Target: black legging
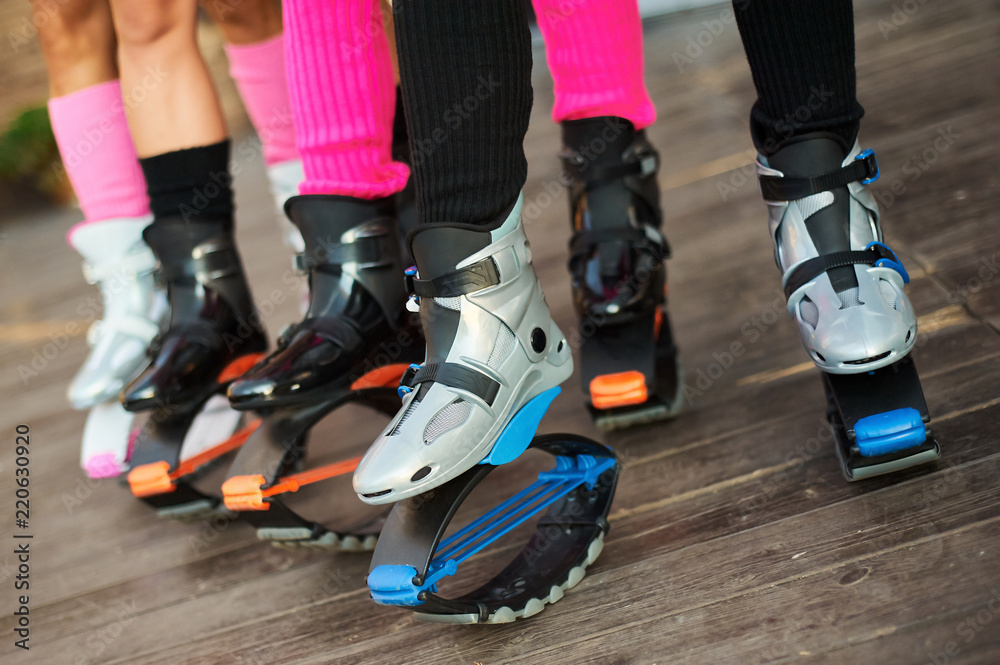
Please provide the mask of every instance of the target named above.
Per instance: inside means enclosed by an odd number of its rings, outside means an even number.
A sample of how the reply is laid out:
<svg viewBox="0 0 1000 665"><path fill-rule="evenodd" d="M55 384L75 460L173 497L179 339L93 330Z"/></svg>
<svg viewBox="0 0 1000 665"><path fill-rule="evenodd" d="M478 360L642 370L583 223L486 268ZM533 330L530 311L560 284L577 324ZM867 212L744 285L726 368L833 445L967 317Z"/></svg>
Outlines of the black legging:
<svg viewBox="0 0 1000 665"><path fill-rule="evenodd" d="M750 67L758 98L751 111L751 130L757 150L769 155L790 138L812 132L823 131L838 134L848 146L854 142L864 110L856 99L856 80L852 0L825 0L821 2L805 2L801 0L733 0L735 15Z"/></svg>
<svg viewBox="0 0 1000 665"><path fill-rule="evenodd" d="M530 30L522 0L395 0L394 10L401 83L412 150L412 168L417 190L418 212L421 223L456 223L498 225L518 195L526 179L527 167L523 146L532 104Z"/></svg>
<svg viewBox="0 0 1000 665"><path fill-rule="evenodd" d="M500 223L525 182L527 170L523 144L532 105L530 33L522 0L396 0L394 8L401 81L413 154L412 162L421 223L459 223L493 225ZM790 138L818 130L840 135L848 146L853 142L864 110L856 100L853 15L851 0L828 0L816 3L799 0L734 0L735 14L759 98L751 112L751 129L757 149L769 155Z"/></svg>

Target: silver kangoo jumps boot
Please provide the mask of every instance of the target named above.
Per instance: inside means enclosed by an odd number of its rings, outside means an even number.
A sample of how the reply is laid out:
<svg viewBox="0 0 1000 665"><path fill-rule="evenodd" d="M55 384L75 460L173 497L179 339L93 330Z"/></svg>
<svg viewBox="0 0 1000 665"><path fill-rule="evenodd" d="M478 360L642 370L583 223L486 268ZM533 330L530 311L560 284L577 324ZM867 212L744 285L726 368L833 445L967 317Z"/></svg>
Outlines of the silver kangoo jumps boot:
<svg viewBox="0 0 1000 665"><path fill-rule="evenodd" d="M70 233L70 243L84 258L84 274L88 282L100 286L103 302L103 318L93 322L86 335L92 351L68 388L68 398L75 409L86 409L105 401L116 400L123 388L149 361L146 350L166 315L168 308L165 293L156 286L154 275L156 260L142 236L143 229L151 222L151 218L123 218L79 225Z"/></svg>
<svg viewBox="0 0 1000 665"><path fill-rule="evenodd" d="M410 242L417 269L411 283L427 341L425 364L412 367L402 381L403 406L363 458L354 476L354 488L364 502L375 504L393 503L437 487L479 463L490 451L512 416L532 398L563 383L572 373L573 365L569 345L552 319L531 261L531 252L520 217L522 201L520 196L502 225L490 232L465 224L423 226L414 233Z"/></svg>
<svg viewBox="0 0 1000 665"><path fill-rule="evenodd" d="M902 288L909 277L891 250L883 244L876 201L867 185L878 177L877 165L871 150L861 152L856 142L848 152L834 136L813 134L786 146L768 158L759 155L757 165L762 193L768 207L770 232L775 245L775 259L782 272L788 310L798 324L803 343L814 363L825 372L836 374L862 373L892 364L909 354L916 339L916 315Z"/></svg>

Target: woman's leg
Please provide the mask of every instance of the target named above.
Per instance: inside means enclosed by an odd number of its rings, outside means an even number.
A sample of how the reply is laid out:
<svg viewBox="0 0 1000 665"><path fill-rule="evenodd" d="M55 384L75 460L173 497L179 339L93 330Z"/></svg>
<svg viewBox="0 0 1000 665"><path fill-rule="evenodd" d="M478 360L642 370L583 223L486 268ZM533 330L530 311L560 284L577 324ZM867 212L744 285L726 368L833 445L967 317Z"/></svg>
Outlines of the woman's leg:
<svg viewBox="0 0 1000 665"><path fill-rule="evenodd" d="M154 287L152 272L156 261L140 236L150 220L146 187L126 121L115 56L116 42L107 0L69 0L45 21L39 21L39 37L49 74L51 94L49 109L52 127L66 171L84 214L84 221L71 229L67 241L83 256L90 279L102 287L103 319L95 323L89 336L92 351L69 387L68 398L76 408L87 408L115 398L146 361L145 348L156 333L164 303ZM82 460L91 476L117 474L125 453L121 450L120 459Z"/></svg>
<svg viewBox="0 0 1000 665"><path fill-rule="evenodd" d="M813 132L830 132L848 147L854 143L864 110L856 98L856 80L852 0L839 0L812 5L786 0L771 2L756 2L734 0L734 10L758 97L751 112L751 133L758 151L766 155L775 153L783 144L796 137Z"/></svg>
<svg viewBox="0 0 1000 665"><path fill-rule="evenodd" d="M403 356L389 359L395 363L419 359L419 332L408 323L393 196L404 188L410 171L392 158L395 89L389 46L377 0L342 0L332 1L285 0L284 9L289 87L304 170L301 195L290 199L285 209L305 240L300 262L309 273L310 300L305 319L280 341L278 350L266 361L236 383L228 390L231 401L242 408L334 398L346 393L362 371L376 369L381 348L401 347Z"/></svg>
<svg viewBox="0 0 1000 665"><path fill-rule="evenodd" d="M786 0L735 3L736 16L759 98L751 111L751 132L758 151L758 172L791 315L813 362L828 375L826 383L841 411L842 422L850 423L857 437L849 441L841 426L840 452L849 479L884 473L936 458L940 454L918 416L914 424L912 414L927 415L916 376L906 358L916 339L916 316L902 288L908 279L891 250L882 244L878 207L868 185L879 175L873 152L860 150L857 137L863 110L857 100L852 6L850 0L810 4ZM874 419L883 433L889 425L896 428L892 443L863 436ZM852 400L837 398L837 387L851 386ZM868 388L870 397L858 399Z"/></svg>
<svg viewBox="0 0 1000 665"><path fill-rule="evenodd" d="M480 462L496 441L511 416L533 398L548 394L572 373L570 348L551 318L531 262L531 254L520 217L520 190L527 175L523 144L532 102L530 36L523 5L516 0L491 2L396 0L394 6L401 81L413 151L413 165L421 224L409 239L417 270L412 283L427 340L426 360L419 370L405 377L402 409L364 457L354 477L354 489L369 503L391 503L436 487Z"/></svg>
<svg viewBox="0 0 1000 665"><path fill-rule="evenodd" d="M159 260L167 282L171 309L170 326L155 345L153 362L126 390L122 400L129 410L141 410L167 404L180 408L198 404L216 389L217 378L225 367L242 356L263 351L267 343L255 311L233 237L234 212L229 164L229 142L218 98L195 40L197 4L192 0L113 0L112 5L119 41L120 66L124 88L131 90L135 102L128 105L129 122L146 179L154 222L143 234Z"/></svg>

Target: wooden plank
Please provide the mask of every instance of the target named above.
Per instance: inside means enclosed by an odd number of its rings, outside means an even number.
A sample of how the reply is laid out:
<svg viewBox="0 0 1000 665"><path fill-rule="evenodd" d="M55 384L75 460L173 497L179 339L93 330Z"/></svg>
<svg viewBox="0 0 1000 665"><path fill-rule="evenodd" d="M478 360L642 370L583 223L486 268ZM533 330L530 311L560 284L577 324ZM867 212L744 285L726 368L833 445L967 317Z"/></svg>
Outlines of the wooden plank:
<svg viewBox="0 0 1000 665"><path fill-rule="evenodd" d="M827 609L838 614L846 612L863 624L862 610L876 615L889 605L904 615L918 606L927 609L929 602L911 603L906 594L933 592L934 603L945 603L982 589L975 576L996 580L1000 554L994 547L978 552L998 526L995 479L1000 455L953 471L955 477L943 486L939 501L914 504L921 491L921 481L912 481L782 521L666 553L644 552L641 562L626 566L609 557L565 601L533 619L530 631L514 627L475 631L455 631L454 639L443 642L430 636L441 629L407 621L405 613L378 618L348 598L259 622L256 629L213 635L200 642L140 658L135 662L162 663L186 650L210 659L213 653L255 654L289 663L309 651L309 640L329 658L355 658L362 662L401 658L416 643L422 643L421 658L431 662L460 658L483 662L515 660L517 656L574 658L588 652L574 646L581 636L565 629L567 625L586 626L587 634L603 634L603 643L643 645L642 653L654 661L674 651L654 651L644 645L657 642L646 623L663 622L671 627L662 633L690 630L680 621L691 616L704 623L721 611L733 623L746 614L756 621L744 605L775 587L798 597L809 597L809 579L822 586L856 584L856 577L871 580L861 587L871 602L863 608L855 606L865 598L831 604ZM938 579L960 563L966 566L959 575L948 575L948 584L933 584L929 590L917 584L903 585L894 604L880 575L896 575L901 566L910 576L918 571L938 570ZM782 635L788 626L756 626L765 645L769 635ZM803 631L808 639L834 639L844 631L828 625L823 638L817 638L815 630ZM607 647L592 639L585 647L600 655ZM292 645L278 637L286 630L300 637ZM773 602L767 607L775 613L796 603ZM967 556L969 548L950 545L951 538L976 548L975 556ZM744 634L721 628L717 634L739 639ZM362 630L357 615L364 615L370 623ZM641 543L632 543L631 550L642 550ZM740 647L728 640L730 652ZM729 611L729 602L743 609Z"/></svg>

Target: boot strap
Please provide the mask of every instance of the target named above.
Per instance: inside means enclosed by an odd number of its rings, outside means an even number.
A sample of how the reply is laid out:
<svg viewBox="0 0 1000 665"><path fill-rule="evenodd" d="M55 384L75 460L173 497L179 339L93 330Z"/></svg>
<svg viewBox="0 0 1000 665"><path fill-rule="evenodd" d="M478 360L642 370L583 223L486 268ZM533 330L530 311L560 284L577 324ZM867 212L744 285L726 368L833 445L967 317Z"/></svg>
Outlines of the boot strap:
<svg viewBox="0 0 1000 665"><path fill-rule="evenodd" d="M857 155L853 162L832 172L818 176L808 177L788 177L764 175L759 176L760 187L764 199L768 201L793 201L812 195L839 188L856 181L864 185L874 182L879 176L879 169L874 151L869 148Z"/></svg>
<svg viewBox="0 0 1000 665"><path fill-rule="evenodd" d="M638 155L623 163L611 165L587 165L586 159L578 153L574 152L565 153L561 158L565 169L573 179L581 181L588 185L602 183L627 177L634 176L641 177L655 174L659 167L659 155L655 150Z"/></svg>
<svg viewBox="0 0 1000 665"><path fill-rule="evenodd" d="M337 243L316 243L316 247L309 248L304 252L295 256L293 260L294 269L304 273L319 267L331 267L338 268L345 264L357 264L361 269L393 264L393 243L397 242L394 235L392 225L388 220L373 220L368 222L348 241Z"/></svg>
<svg viewBox="0 0 1000 665"><path fill-rule="evenodd" d="M491 406L499 390L500 384L490 377L478 371L457 363L432 363L421 366L412 364L400 380L400 386L412 389L422 383L433 382L475 394Z"/></svg>
<svg viewBox="0 0 1000 665"><path fill-rule="evenodd" d="M823 273L835 268L858 264L869 265L875 267L889 267L895 269L903 278L905 283L909 283L909 277L905 269L893 251L885 245L879 242L872 242L863 251L843 251L819 256L802 262L792 270L785 282L784 290L787 300L800 288Z"/></svg>
<svg viewBox="0 0 1000 665"><path fill-rule="evenodd" d="M476 292L497 285L501 283L499 271L492 257L487 257L468 266L436 278L424 280L417 277L415 269L408 269L405 274L407 291L419 298L451 298Z"/></svg>

